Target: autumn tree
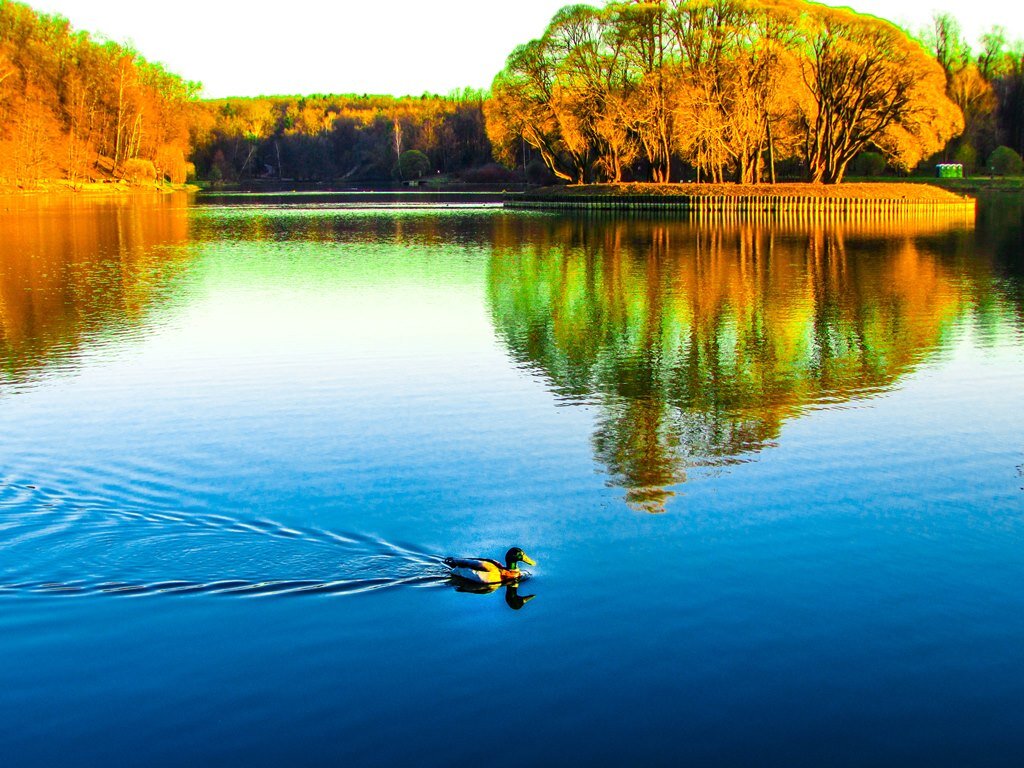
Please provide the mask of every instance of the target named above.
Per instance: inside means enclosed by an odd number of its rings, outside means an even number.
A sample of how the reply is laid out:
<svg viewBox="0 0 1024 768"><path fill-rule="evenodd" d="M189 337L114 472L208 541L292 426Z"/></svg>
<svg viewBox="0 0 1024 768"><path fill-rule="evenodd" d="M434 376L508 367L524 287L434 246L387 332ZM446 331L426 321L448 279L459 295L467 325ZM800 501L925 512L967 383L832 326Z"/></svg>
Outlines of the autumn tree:
<svg viewBox="0 0 1024 768"><path fill-rule="evenodd" d="M674 103L675 91L668 65L675 57L674 40L668 33L668 0L655 1L635 0L611 5L608 9L608 22L612 27L625 59L625 71L623 79L623 122L636 138L647 165L651 182L666 182L670 180L671 170Z"/></svg>
<svg viewBox="0 0 1024 768"><path fill-rule="evenodd" d="M804 27L803 80L812 94L811 109L801 116L806 135L806 157L812 182L840 183L851 160L868 146L876 146L888 155L891 162L910 169L923 158L939 150L963 129L962 114L945 96L945 78L942 68L900 30L884 20L861 16L849 10L818 7Z"/></svg>
<svg viewBox="0 0 1024 768"><path fill-rule="evenodd" d="M783 118L795 110L799 79L794 53L797 15L786 7L742 0L707 0L703 2L678 2L670 17L670 26L682 55L677 68L682 85L680 103L676 117L676 145L692 164L716 180L722 180L725 168L733 168L737 181L754 184L761 181L766 159L771 173L779 139L784 132Z"/></svg>
<svg viewBox="0 0 1024 768"><path fill-rule="evenodd" d="M561 62L556 75L556 113L567 143L574 147L593 146L593 162L601 176L610 181L621 181L623 169L636 158L639 148L635 133L629 130L630 95L625 87L628 77L628 65L623 38L609 19L614 10L599 11L587 6L569 6L556 16L547 32L549 42Z"/></svg>
<svg viewBox="0 0 1024 768"><path fill-rule="evenodd" d="M587 162L587 147L580 147L564 135L565 114L561 109L564 105L556 101L556 87L557 65L550 52L548 39L539 39L517 47L508 58L505 69L497 76L492 86L492 97L485 107L488 135L498 158L514 165L519 141L526 142L539 153L544 163L557 178L572 182L582 182Z"/></svg>
<svg viewBox="0 0 1024 768"><path fill-rule="evenodd" d="M964 121L964 130L960 142L960 147L968 147L970 152L976 156L978 151L984 151L996 144L996 119L998 102L992 84L985 79L978 68L974 63L968 63L952 76L947 89L949 97L961 110Z"/></svg>

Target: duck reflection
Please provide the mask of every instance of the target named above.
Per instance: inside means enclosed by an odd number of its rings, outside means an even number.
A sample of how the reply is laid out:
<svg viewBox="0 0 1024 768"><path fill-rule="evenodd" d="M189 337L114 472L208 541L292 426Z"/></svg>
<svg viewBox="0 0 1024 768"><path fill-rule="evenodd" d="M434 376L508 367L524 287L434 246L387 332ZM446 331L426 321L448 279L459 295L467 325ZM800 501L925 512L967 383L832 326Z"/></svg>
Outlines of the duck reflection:
<svg viewBox="0 0 1024 768"><path fill-rule="evenodd" d="M472 584L456 578L450 578L449 582L457 592L482 595L495 593L498 589L503 589L505 602L512 610L519 610L527 603L535 598L536 594L519 595L520 582L487 584Z"/></svg>
<svg viewBox="0 0 1024 768"><path fill-rule="evenodd" d="M599 405L592 449L614 485L624 488L626 502L635 509L660 513L694 467L720 467L747 460L779 439L782 423L813 407L828 407L887 391L949 340L958 317L983 303L992 283L990 268L972 254L973 233L954 222L939 220L785 225L778 222L709 223L583 216L543 219L546 230L527 241L513 237L497 245L489 263L489 302L495 331L516 360L545 379L553 392L566 402Z"/></svg>

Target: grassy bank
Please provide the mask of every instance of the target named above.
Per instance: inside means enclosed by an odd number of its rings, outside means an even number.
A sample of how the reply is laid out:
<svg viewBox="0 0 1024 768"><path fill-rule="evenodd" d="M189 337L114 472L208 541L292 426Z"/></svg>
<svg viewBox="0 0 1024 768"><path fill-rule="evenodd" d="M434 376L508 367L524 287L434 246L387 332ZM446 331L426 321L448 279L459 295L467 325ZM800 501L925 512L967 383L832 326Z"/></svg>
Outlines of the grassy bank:
<svg viewBox="0 0 1024 768"><path fill-rule="evenodd" d="M954 178L945 179L933 178L913 180L913 183L924 184L930 184L961 194L1002 193L1024 193L1024 177L982 177Z"/></svg>
<svg viewBox="0 0 1024 768"><path fill-rule="evenodd" d="M676 197L748 198L753 197L793 197L838 200L893 200L931 202L954 202L962 199L962 194L929 183L887 182L858 182L833 185L794 183L750 185L728 184L666 184L632 183L561 186L548 187L530 191L531 197L548 198L552 200L569 199L576 197L625 196Z"/></svg>

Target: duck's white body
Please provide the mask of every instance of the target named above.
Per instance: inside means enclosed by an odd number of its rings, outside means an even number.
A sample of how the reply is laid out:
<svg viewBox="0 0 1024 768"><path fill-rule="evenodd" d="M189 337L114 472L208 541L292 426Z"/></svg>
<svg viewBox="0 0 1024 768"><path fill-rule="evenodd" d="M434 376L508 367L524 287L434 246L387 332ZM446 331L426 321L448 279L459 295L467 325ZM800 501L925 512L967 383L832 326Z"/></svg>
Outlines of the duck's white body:
<svg viewBox="0 0 1024 768"><path fill-rule="evenodd" d="M480 584L496 584L518 580L522 574L518 569L508 569L495 560L480 558L462 559L448 558L445 562L451 569L452 575L468 582Z"/></svg>

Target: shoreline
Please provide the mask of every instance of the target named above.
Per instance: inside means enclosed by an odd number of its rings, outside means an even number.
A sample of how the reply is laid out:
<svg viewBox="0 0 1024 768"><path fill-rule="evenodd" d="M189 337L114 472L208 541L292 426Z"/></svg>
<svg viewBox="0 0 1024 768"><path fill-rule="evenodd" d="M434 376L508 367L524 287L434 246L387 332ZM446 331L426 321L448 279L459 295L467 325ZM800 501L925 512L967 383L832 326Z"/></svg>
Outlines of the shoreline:
<svg viewBox="0 0 1024 768"><path fill-rule="evenodd" d="M714 215L741 213L745 215L828 216L954 216L974 219L977 203L974 197L962 196L930 184L886 183L882 182L833 185L798 184L754 185L722 184L631 184L549 187L505 196L504 207L510 209L576 211L675 211Z"/></svg>
<svg viewBox="0 0 1024 768"><path fill-rule="evenodd" d="M835 185L796 183L745 185L735 184L687 183L667 184L635 183L552 186L532 190L523 194L532 198L558 200L571 200L579 198L605 198L614 199L622 197L666 199L683 198L739 199L792 197L806 199L835 200L902 200L910 202L964 203L968 198L931 183L895 182L854 182Z"/></svg>
<svg viewBox="0 0 1024 768"><path fill-rule="evenodd" d="M143 194L168 194L184 192L192 193L201 190L196 184L173 185L169 184L133 184L121 181L111 182L91 182L75 185L65 181L48 180L33 188L0 186L0 196L11 197L64 196L89 196Z"/></svg>

